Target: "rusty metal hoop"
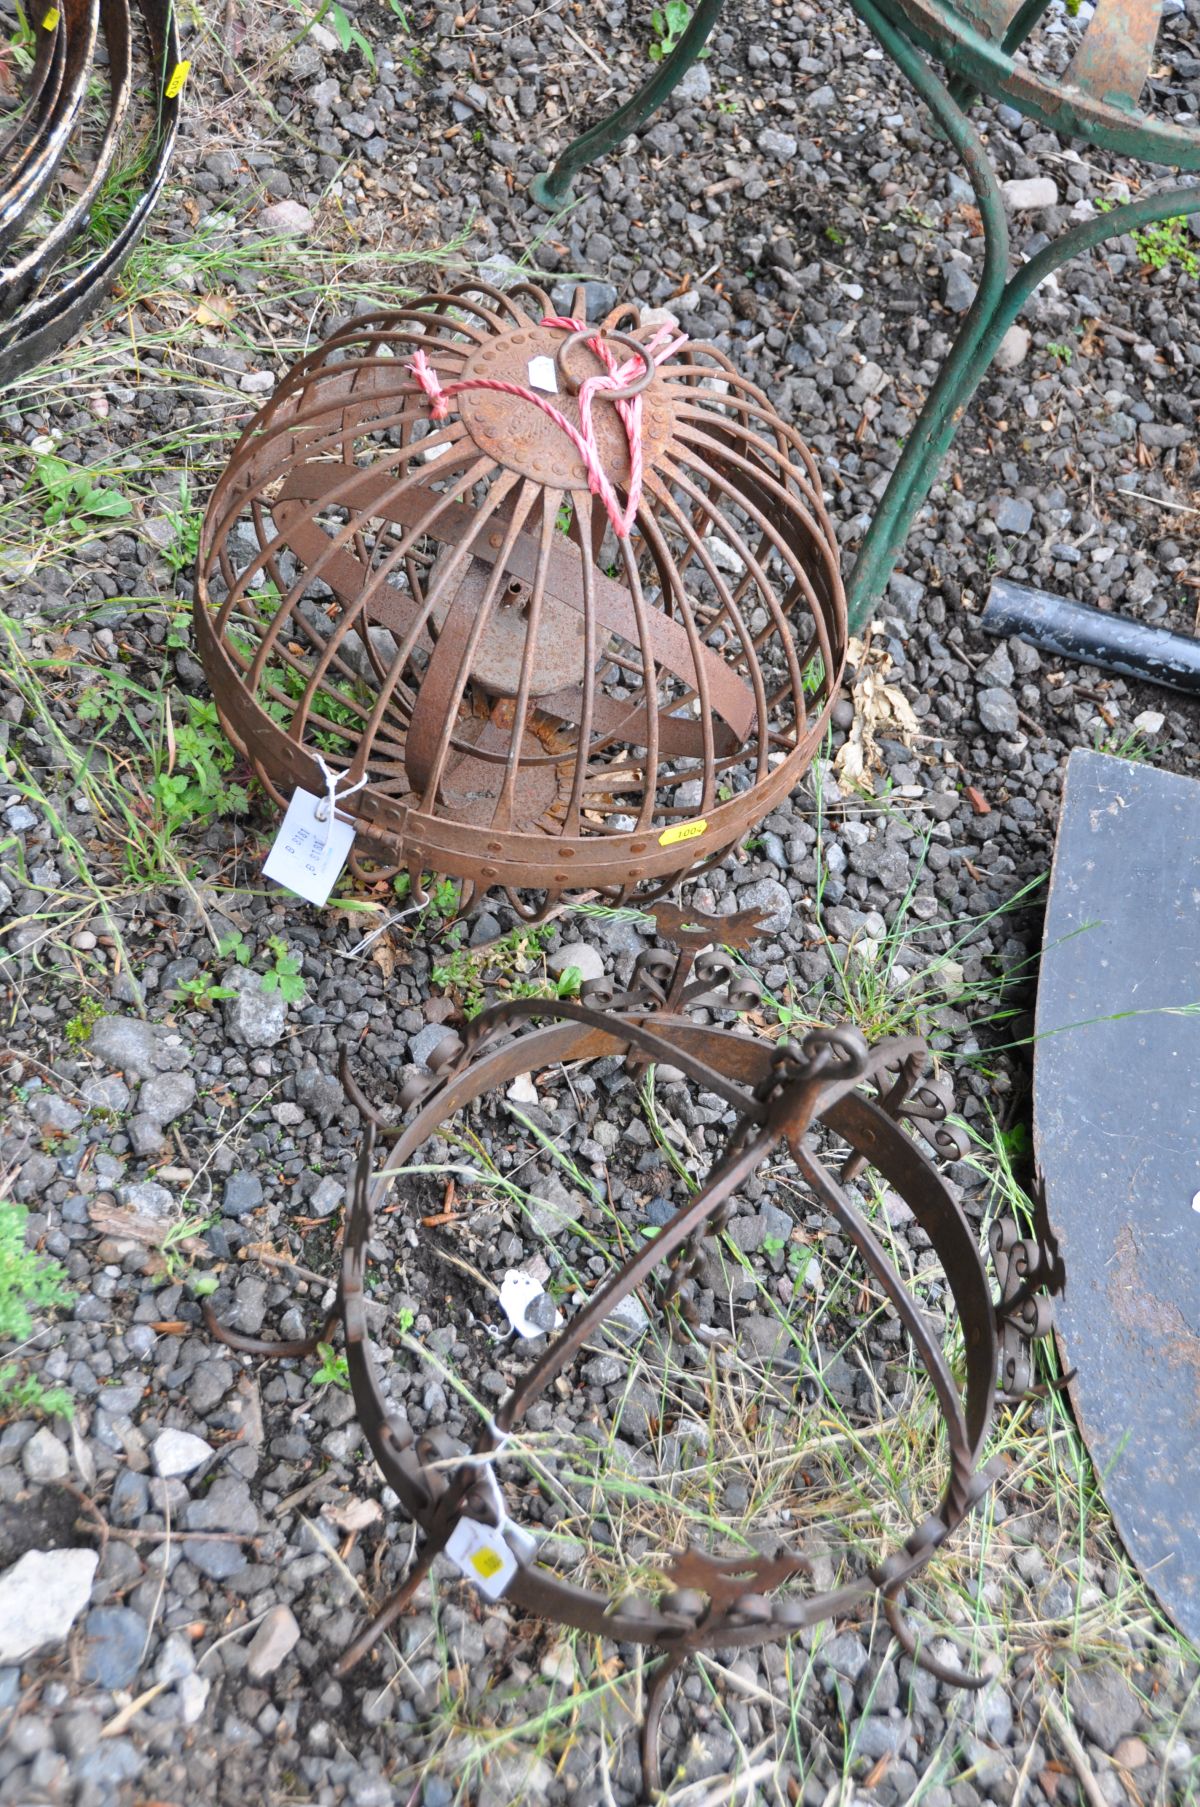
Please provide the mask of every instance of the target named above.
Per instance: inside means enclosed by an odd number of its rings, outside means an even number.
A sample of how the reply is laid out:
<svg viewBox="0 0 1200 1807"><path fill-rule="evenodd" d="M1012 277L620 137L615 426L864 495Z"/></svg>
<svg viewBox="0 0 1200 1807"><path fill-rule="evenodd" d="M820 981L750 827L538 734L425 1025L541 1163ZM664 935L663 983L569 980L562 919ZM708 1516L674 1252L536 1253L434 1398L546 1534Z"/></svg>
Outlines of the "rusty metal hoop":
<svg viewBox="0 0 1200 1807"><path fill-rule="evenodd" d="M773 1045L645 1007L618 1015L579 1003L525 999L494 1006L434 1054L435 1070L404 1129L387 1128L343 1064L343 1083L366 1123L345 1230L339 1296L318 1337L340 1316L357 1414L381 1473L425 1535L425 1547L404 1585L342 1658L341 1674L356 1663L401 1612L463 1515L503 1529L495 1486L481 1475L534 1401L563 1371L621 1301L666 1263L685 1267L699 1240L726 1223L738 1189L774 1151L788 1154L816 1200L837 1219L902 1320L931 1382L946 1430L950 1474L942 1500L895 1551L836 1589L770 1599L771 1590L812 1570L799 1549L722 1558L688 1547L669 1565L661 1598L607 1595L558 1578L525 1551L504 1596L524 1609L594 1634L661 1648L668 1655L651 1691L642 1737L646 1778L657 1785L657 1725L666 1681L689 1653L717 1646L744 1646L775 1639L846 1611L877 1591L896 1637L916 1661L947 1682L980 1687L983 1682L935 1660L917 1644L902 1615L903 1590L986 1492L995 1474L979 1466L991 1420L1005 1316L1019 1301L1010 1285L995 1306L975 1235L947 1187L900 1123L926 1058L919 1038L890 1039L871 1050L853 1029L812 1031L800 1044ZM703 1189L599 1287L536 1359L480 1430L474 1451L455 1458L436 1433L419 1438L387 1402L367 1343L366 1255L380 1211L410 1158L460 1110L528 1071L615 1054L670 1064L732 1105L739 1118ZM966 1380L961 1390L922 1313L843 1184L869 1161L905 1199L940 1259L964 1332ZM224 1331L205 1307L210 1328L237 1349L263 1355L305 1353L317 1340L281 1345ZM816 1147L816 1129L828 1130L848 1150L836 1175ZM1028 1334L1045 1334L1051 1313L1042 1300ZM379 1137L393 1145L384 1167L373 1171ZM669 1277L661 1296L668 1305L675 1291ZM917 1113L936 1114L926 1099Z"/></svg>
<svg viewBox="0 0 1200 1807"><path fill-rule="evenodd" d="M684 343L647 372L640 400L645 476L632 535L617 539L570 438L529 401L483 388L456 395L450 417L437 423L408 365L421 351L444 387L471 377L528 384L531 360L555 357L572 326L532 284L503 293L478 282L353 321L295 367L244 434L210 501L201 539L196 600L197 642L225 729L280 804L297 788L325 792L318 756L361 788L344 806L358 828L352 864L361 875L409 870L418 900L426 872L447 875L484 890L501 886L524 916L586 889L618 902L653 895L725 852L794 787L816 752L843 669L847 631L837 549L812 455L754 387L712 346ZM623 499L630 481L629 447L615 406L598 397L593 414L603 467ZM586 336L643 344L655 330L626 305ZM578 401L560 390L553 403L575 422ZM541 893L532 910L516 891Z"/></svg>
<svg viewBox="0 0 1200 1807"><path fill-rule="evenodd" d="M178 129L181 91L188 65L180 62L173 0L138 0L143 32L135 32L129 0L60 0L60 4L36 10L34 55L17 121L0 146L0 388L68 340L119 272L145 226L165 182ZM93 208L108 176L124 157L145 166L142 190L112 237L81 255L71 255L91 225ZM61 215L48 229L41 209L69 145L85 169L81 183L63 189ZM107 97L104 123L89 152L81 126L89 83L95 76ZM144 127L136 121L135 84L140 68L146 79L150 116ZM102 44L106 61L96 58Z"/></svg>

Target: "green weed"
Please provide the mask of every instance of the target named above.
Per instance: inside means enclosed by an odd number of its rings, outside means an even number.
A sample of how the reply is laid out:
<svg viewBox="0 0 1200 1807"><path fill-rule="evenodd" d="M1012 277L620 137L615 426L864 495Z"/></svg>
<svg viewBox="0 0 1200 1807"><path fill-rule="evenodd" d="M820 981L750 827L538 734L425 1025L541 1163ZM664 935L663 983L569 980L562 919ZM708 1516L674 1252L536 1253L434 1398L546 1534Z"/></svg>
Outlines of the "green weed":
<svg viewBox="0 0 1200 1807"><path fill-rule="evenodd" d="M667 59L675 50L691 22L691 7L686 0L665 0L665 4L651 11L651 27L655 36L648 53L650 60L657 62Z"/></svg>
<svg viewBox="0 0 1200 1807"><path fill-rule="evenodd" d="M40 491L45 525L52 528L60 524L69 532L76 535L86 534L97 522L122 519L133 512L133 503L116 490L98 484L88 470L73 467L57 456L44 454L36 458L35 478Z"/></svg>
<svg viewBox="0 0 1200 1807"><path fill-rule="evenodd" d="M26 1247L27 1212L18 1203L0 1200L0 1344L16 1344L15 1355L34 1333L34 1312L70 1304L73 1296L64 1267L52 1258L38 1256ZM7 1360L0 1364L0 1421L24 1414L69 1416L72 1409L71 1395L61 1388L45 1388L35 1377L27 1373L21 1361Z"/></svg>
<svg viewBox="0 0 1200 1807"><path fill-rule="evenodd" d="M321 1387L333 1385L342 1390L350 1391L350 1383L347 1360L344 1354L335 1351L331 1343L325 1342L317 1342L316 1349L321 1362L312 1376L312 1384Z"/></svg>
<svg viewBox="0 0 1200 1807"><path fill-rule="evenodd" d="M66 1038L69 1044L76 1047L85 1045L89 1039L95 1022L105 1013L104 1005L95 997L88 996L82 1000L76 1012L67 1021L65 1027Z"/></svg>
<svg viewBox="0 0 1200 1807"><path fill-rule="evenodd" d="M278 991L287 1003L300 1003L306 998L306 989L301 974L301 963L298 957L291 953L282 937L273 934L268 940L268 949L273 959L273 965L262 978L262 989L266 992Z"/></svg>

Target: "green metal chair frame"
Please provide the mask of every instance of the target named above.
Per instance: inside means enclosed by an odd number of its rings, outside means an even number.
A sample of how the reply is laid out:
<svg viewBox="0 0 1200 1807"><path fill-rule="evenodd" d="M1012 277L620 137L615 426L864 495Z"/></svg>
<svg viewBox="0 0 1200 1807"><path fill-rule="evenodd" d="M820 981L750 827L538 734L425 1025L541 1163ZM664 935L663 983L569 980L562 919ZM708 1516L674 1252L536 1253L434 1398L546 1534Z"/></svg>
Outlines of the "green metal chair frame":
<svg viewBox="0 0 1200 1807"><path fill-rule="evenodd" d="M978 93L1009 104L1048 128L1128 157L1182 171L1200 170L1200 130L1154 118L1139 104L1157 43L1162 0L1100 0L1063 78L1052 86L1016 55L1048 9L1051 0L850 0L850 4L919 95L966 166L981 216L985 242L983 271L976 296L898 461L861 547L847 587L852 631L861 631L886 589L910 530L973 395L1021 308L1046 278L1072 258L1124 234L1200 210L1200 184L1183 185L1117 207L1068 229L1010 276L1009 229L998 177L967 110ZM662 103L699 55L721 12L722 0L699 0L686 34L652 80L622 108L571 144L532 192L547 207L569 203L573 178L586 163L612 149ZM950 72L947 83L925 59L934 58Z"/></svg>

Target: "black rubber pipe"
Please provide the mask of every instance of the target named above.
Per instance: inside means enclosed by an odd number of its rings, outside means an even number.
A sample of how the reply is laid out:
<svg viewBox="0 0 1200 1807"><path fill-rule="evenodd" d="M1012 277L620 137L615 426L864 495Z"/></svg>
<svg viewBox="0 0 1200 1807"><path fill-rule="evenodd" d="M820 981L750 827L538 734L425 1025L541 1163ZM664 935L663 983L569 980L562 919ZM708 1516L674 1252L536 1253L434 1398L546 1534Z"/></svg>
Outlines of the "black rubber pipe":
<svg viewBox="0 0 1200 1807"><path fill-rule="evenodd" d="M1017 637L1073 662L1092 665L1195 696L1200 695L1200 639L1139 622L998 578L993 582L981 620L984 630L998 637Z"/></svg>

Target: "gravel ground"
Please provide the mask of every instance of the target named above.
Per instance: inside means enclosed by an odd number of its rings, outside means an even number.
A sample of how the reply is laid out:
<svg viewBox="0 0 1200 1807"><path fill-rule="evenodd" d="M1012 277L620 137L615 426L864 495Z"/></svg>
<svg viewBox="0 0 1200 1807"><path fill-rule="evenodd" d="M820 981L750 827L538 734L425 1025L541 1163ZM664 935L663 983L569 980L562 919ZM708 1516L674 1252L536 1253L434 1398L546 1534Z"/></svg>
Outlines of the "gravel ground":
<svg viewBox="0 0 1200 1807"><path fill-rule="evenodd" d="M171 354L148 343L118 382L0 396L0 425L25 462L4 492L11 683L0 716L10 786L0 793L4 1115L0 1161L36 1246L64 1262L76 1296L29 1358L41 1379L72 1391L74 1420L13 1418L0 1433L0 1802L475 1803L637 1799L633 1651L556 1634L433 1576L385 1657L336 1682L331 1666L408 1555L336 1377L234 1358L203 1330L193 1280L215 1277L217 1309L241 1330L296 1336L323 1292L360 1127L335 1075L343 1046L385 1099L470 999L577 966L626 978L647 931L636 923L567 916L544 937L515 936L504 909L484 906L456 967L436 911L356 953L366 916L293 907L257 879L270 813L223 818L186 841L176 874L120 866L71 754L97 733L80 700L127 678L104 732L128 774L155 730L154 683L171 670L178 718L205 686L180 626L188 573L172 574L171 492L102 536L17 538L29 458L52 447L72 464L101 463L143 436L207 435L209 459L284 366L237 335L263 287L241 250L220 282L184 272L196 343ZM355 8L378 67L319 27L263 75L275 13L234 10L223 42L245 75L221 77L212 42L196 40L193 115L157 236L242 247L244 227L297 235L296 270L320 246L531 264L555 282L585 272L594 313L628 293L730 351L816 449L844 546L853 549L971 294L981 247L969 187L847 11L745 0L650 130L591 176L575 209L548 222L524 191L571 129L642 76L649 6L427 6ZM859 668L903 694L911 712L876 717L872 798L839 777L856 718L850 694L838 703L830 759L692 901L772 912L752 960L768 994L753 1026L774 1034L795 1008L884 1027L919 1015L944 1048L979 1154L950 1173L973 1215L992 1208L998 1147L1021 1163L1030 1067L1023 1038L1065 757L1096 744L1190 772L1198 759L1192 704L982 637L976 622L993 572L1188 631L1196 616L1194 395L1200 290L1178 258L1152 273L1125 240L1043 286L978 396L891 586ZM1070 1435L1039 1412L1004 1435L1011 1471L990 1517L924 1590L926 1614L999 1671L981 1696L931 1683L867 1617L690 1675L671 1700L662 1742L679 1803L727 1800L724 1776L749 1776L737 1798L776 1803L1176 1802L1200 1794L1200 1684L1195 1656L1152 1617L1080 1475L1068 1486L1048 1458ZM508 1211L470 1185L458 1206L435 1177L410 1192L376 1245L372 1333L390 1346L387 1383L413 1422L472 1422L441 1370L496 1398L526 1352L490 1337L498 1279L511 1267L556 1284L604 1265L603 1237L657 1221L721 1133L714 1100L660 1080L671 1160L626 1076L603 1069L570 1094L551 1076L520 1104L612 1200L609 1219L498 1111L463 1125L534 1202ZM854 1356L856 1267L819 1212L780 1220L786 1182L770 1173L743 1196L733 1228L743 1265L709 1261L699 1297L710 1322L736 1323L742 1365L680 1366L669 1415L657 1337L597 1348L534 1429L572 1451L616 1414L606 1474L671 1486L691 1440L720 1479L719 1512L741 1525L762 1501L731 1469L740 1437L761 1457L794 1410L861 1427L922 1406L886 1318L873 1314ZM1055 192L1014 195L1014 248L1024 254L1130 179L1001 110L987 134L1002 179L1050 178ZM616 1556L586 1492L542 1514L565 1562L602 1576L646 1546L640 1521ZM820 1381L758 1418L733 1381L779 1373L778 1311L807 1325L795 1362ZM1194 109L1198 5L1169 9L1159 60L1172 106ZM943 1298L927 1243L895 1197L875 1201L928 1311ZM261 987L278 962L285 942L304 996ZM838 1478L827 1470L811 1517L832 1535ZM902 1496L860 1532L858 1550L905 1520ZM24 1556L33 1602L17 1608L14 1569ZM314 334L338 312L313 290ZM274 116L246 89L261 76Z"/></svg>

